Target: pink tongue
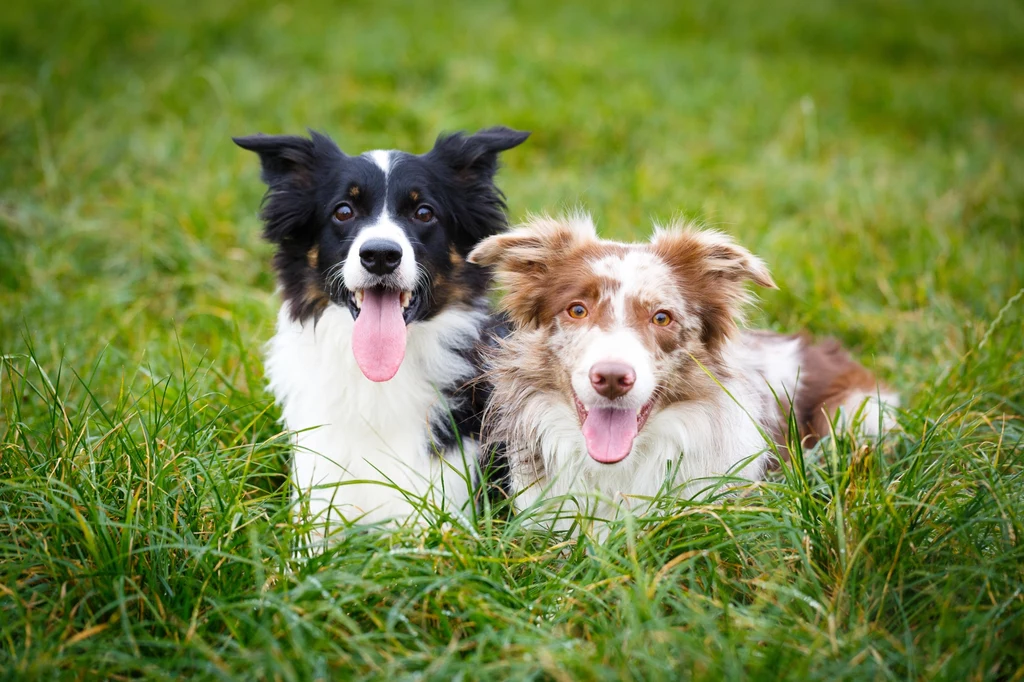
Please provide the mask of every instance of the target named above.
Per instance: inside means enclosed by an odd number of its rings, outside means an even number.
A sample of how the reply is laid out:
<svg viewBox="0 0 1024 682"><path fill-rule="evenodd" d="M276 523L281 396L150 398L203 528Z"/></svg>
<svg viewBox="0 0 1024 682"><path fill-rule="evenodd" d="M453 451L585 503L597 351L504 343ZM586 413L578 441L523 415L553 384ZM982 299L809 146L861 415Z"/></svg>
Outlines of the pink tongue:
<svg viewBox="0 0 1024 682"><path fill-rule="evenodd" d="M622 460L630 453L633 441L637 434L637 411L608 408L595 408L590 410L582 429L589 455L598 462L609 464Z"/></svg>
<svg viewBox="0 0 1024 682"><path fill-rule="evenodd" d="M372 381L381 382L387 381L395 376L404 358L406 343L406 327L403 317L399 293L377 289L365 289L360 313L355 321L353 336L353 351L358 365L365 376Z"/></svg>

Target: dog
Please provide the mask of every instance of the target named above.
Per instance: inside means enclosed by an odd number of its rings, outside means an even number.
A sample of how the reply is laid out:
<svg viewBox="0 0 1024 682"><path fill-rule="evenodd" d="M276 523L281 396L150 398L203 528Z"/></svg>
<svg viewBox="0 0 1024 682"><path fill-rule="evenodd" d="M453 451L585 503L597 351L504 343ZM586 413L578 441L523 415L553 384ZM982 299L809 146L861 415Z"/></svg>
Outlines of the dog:
<svg viewBox="0 0 1024 682"><path fill-rule="evenodd" d="M267 191L262 206L263 236L277 247L273 260L283 301L266 357L267 380L295 443L291 472L297 518L306 512L314 521L313 536L323 539L332 521L371 523L408 518L426 497L449 509L463 509L472 496L483 397L467 387L480 371L478 346L494 321L488 307L489 269L466 261L469 252L480 240L508 229L504 196L495 183L499 154L523 143L530 134L496 126L473 134L441 134L430 152L419 155L389 149L348 156L328 137L311 130L310 137L258 135L234 138L236 145L258 154Z"/></svg>
<svg viewBox="0 0 1024 682"><path fill-rule="evenodd" d="M657 230L647 244L627 244L598 239L591 217L582 213L562 219L536 218L521 228L483 240L469 256L470 262L493 267L504 294L501 304L515 328L491 353L488 376L494 387L483 426L487 444L499 444L510 471L508 486L519 511L543 500L591 495L591 512L604 518L632 499L649 498L667 486L685 497L699 497L716 488L711 479L726 475L756 482L774 462L773 439L784 450L791 412L806 448L835 428L856 424L864 434L873 435L893 427L892 409L899 401L833 339L815 344L809 337L740 329L743 310L750 297L745 283L776 288L766 264L720 232L683 225Z"/></svg>

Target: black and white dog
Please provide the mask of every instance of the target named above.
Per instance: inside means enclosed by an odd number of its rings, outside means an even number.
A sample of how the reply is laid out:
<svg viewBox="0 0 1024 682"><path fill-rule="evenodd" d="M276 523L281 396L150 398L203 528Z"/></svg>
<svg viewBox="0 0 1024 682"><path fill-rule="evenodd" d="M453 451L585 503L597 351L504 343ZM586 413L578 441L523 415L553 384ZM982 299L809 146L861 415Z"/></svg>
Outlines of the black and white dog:
<svg viewBox="0 0 1024 682"><path fill-rule="evenodd" d="M418 156L400 151L373 151L357 156L346 156L328 137L312 131L311 137L257 135L234 139L240 147L258 153L267 190L261 213L265 238L277 245L274 263L284 300L265 362L270 387L281 407L287 428L296 434L292 476L296 500L309 500L309 512L324 533L330 517L369 522L406 517L414 510L406 493L429 497L450 508L463 508L473 496L481 405L468 385L480 374L478 347L492 320L488 307L489 269L466 262L467 255L479 241L507 228L504 197L494 183L499 153L521 144L530 134L496 126L473 134L441 135L430 152Z"/></svg>

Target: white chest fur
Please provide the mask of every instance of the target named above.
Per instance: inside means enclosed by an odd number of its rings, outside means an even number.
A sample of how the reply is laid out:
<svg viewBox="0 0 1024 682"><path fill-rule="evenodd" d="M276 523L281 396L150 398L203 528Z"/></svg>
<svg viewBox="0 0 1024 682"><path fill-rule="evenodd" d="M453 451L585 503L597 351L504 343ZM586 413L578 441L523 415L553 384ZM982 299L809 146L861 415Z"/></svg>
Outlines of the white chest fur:
<svg viewBox="0 0 1024 682"><path fill-rule="evenodd" d="M471 498L477 455L477 444L465 437L461 448L438 454L430 440L430 420L448 420L448 412L438 388L469 380L475 372L471 364L452 348L466 348L478 338L483 314L466 310L447 310L432 319L409 325L406 357L394 379L379 384L364 378L355 361L351 346L353 320L348 310L331 304L317 323L292 321L285 305L279 311L276 334L268 346L266 369L270 388L280 406L286 427L294 433L293 483L299 511L308 500L310 516L322 524L339 517L370 522L408 517L415 510L409 495L453 508L463 508Z"/></svg>
<svg viewBox="0 0 1024 682"><path fill-rule="evenodd" d="M588 504L587 512L603 519L614 516L619 506L642 507L663 488L675 490L675 494L688 498L722 488L721 476L727 473L748 480L760 480L768 461L767 443L757 423L763 418L761 405L768 405L760 396L747 395L739 406L723 393L715 402L682 403L664 410L652 417L637 439L633 454L624 462L610 466L598 463L586 455L586 446L575 420L576 416L566 406L550 404L547 413L567 426L560 428L550 425L544 429L548 436L540 442L541 454L548 475L538 480L525 471L526 476L513 475L512 488L523 492L515 499L520 510L540 499L573 494L574 505ZM727 387L734 397L750 389L738 382ZM564 509L571 517L576 511L571 506Z"/></svg>

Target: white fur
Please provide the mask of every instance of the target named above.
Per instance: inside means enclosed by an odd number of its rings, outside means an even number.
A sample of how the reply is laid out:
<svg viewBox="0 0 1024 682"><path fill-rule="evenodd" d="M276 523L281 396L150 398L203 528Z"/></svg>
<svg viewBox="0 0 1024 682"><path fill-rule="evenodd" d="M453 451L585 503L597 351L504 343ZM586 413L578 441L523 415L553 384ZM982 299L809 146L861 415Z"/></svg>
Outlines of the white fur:
<svg viewBox="0 0 1024 682"><path fill-rule="evenodd" d="M624 320L626 316L625 306L627 297L646 294L650 297L656 297L658 287L671 286L672 272L664 263L648 252L636 250L628 252L621 256L609 256L592 263L593 270L596 274L616 280L620 284L612 296L613 311L617 319Z"/></svg>
<svg viewBox="0 0 1024 682"><path fill-rule="evenodd" d="M411 291L416 287L417 266L413 248L404 231L398 226L385 208L376 222L362 229L350 246L343 269L345 287L352 291L375 285L378 277L367 272L360 262L359 252L363 244L370 239L381 238L390 240L398 244L402 251L402 258L397 270L399 286L406 291Z"/></svg>
<svg viewBox="0 0 1024 682"><path fill-rule="evenodd" d="M571 379L574 390L587 409L601 405L611 405L612 401L599 395L591 384L589 374L592 367L600 361L623 361L632 368L636 374L635 382L630 392L614 401L615 406L638 410L649 400L655 389L655 377L653 367L641 341L633 331L620 325L611 331L595 330L587 335L588 341L583 351L582 358L573 370Z"/></svg>
<svg viewBox="0 0 1024 682"><path fill-rule="evenodd" d="M391 481L398 487L455 509L464 508L470 499L477 457L477 443L464 437L462 451L447 451L439 458L428 440L428 423L449 417L435 386L471 379L475 369L450 347L467 345L478 337L483 313L461 309L448 309L430 320L409 325L406 356L394 379L380 384L366 379L357 366L351 346L353 319L347 309L331 304L316 324L292 321L286 305L280 309L276 334L269 344L266 364L269 386L282 408L284 424L294 433L295 452L292 473L296 499L309 504L310 516L323 525L340 515L349 520L377 521L407 517L414 509L402 492L381 483ZM370 481L336 487L339 482Z"/></svg>
<svg viewBox="0 0 1024 682"><path fill-rule="evenodd" d="M638 435L630 455L621 462L609 465L596 462L589 455L574 411L554 396L545 399L522 417L536 420L537 430L541 435L541 453L545 469L552 476L535 480L529 474L513 477L513 492L523 491L516 499L518 509L526 508L541 498L576 494L576 506L588 506L582 510L604 519L613 517L619 509L646 505L644 498L655 496L663 487L672 489L682 485L675 493L686 497L693 497L720 487L715 479L727 474L751 481L761 479L772 454L761 426L769 420L775 408L766 382L755 363L736 366L736 377L723 382L724 389L711 401L679 403L653 414ZM745 348L735 348L738 359L750 355ZM564 516L556 522L564 528L572 519Z"/></svg>
<svg viewBox="0 0 1024 682"><path fill-rule="evenodd" d="M836 427L843 430L853 429L862 434L869 437L877 437L898 427L893 411L900 406L899 396L891 392L882 391L877 394L873 393L855 392L848 396L839 410L835 423Z"/></svg>
<svg viewBox="0 0 1024 682"><path fill-rule="evenodd" d="M370 239L387 239L398 244L402 252L402 258L397 270L399 285L403 290L410 291L415 288L417 276L417 266L413 248L404 230L395 223L386 205L374 223L362 229L350 247L343 268L344 282L347 289L354 291L375 285L377 277L369 274L362 266L359 256L359 252L363 244ZM363 154L382 170L385 178L385 194L395 151L376 150Z"/></svg>
<svg viewBox="0 0 1024 682"><path fill-rule="evenodd" d="M800 389L803 340L740 333L723 348L723 358L729 369L728 377L717 377L721 388L708 400L677 403L653 414L635 440L630 455L617 464L601 464L589 457L575 410L561 395L539 395L523 407L520 417L522 431L536 434L544 472L514 466L511 484L520 511L550 497L561 499L555 524L565 529L574 519L577 511L600 518L611 518L624 508L642 507L663 488L685 497L699 497L731 483L721 477L753 481L760 480L775 453L771 445L771 427ZM595 263L595 272L618 281L619 286L609 291L614 321L608 331L596 327L572 336L571 345L562 349L565 358L579 357L572 367L572 386L587 409L606 401L589 385L589 368L599 360L622 360L634 368L638 377L632 391L615 402L638 408L650 398L654 389L654 359L627 322L625 298L638 295L656 302L658 287L672 286L668 272L659 272L644 253L630 252L623 256L609 257ZM838 413L837 422L842 428L855 427L870 437L895 425L888 407L898 405L897 396L887 392L881 396L853 395Z"/></svg>
<svg viewBox="0 0 1024 682"><path fill-rule="evenodd" d="M765 398L785 406L796 398L806 377L801 367L802 348L805 341L799 338L773 337L755 339L745 337L743 342L732 344L730 348L730 362L739 367L746 367L760 375L774 394L769 393ZM897 424L893 411L900 406L899 396L892 392L883 390L877 393L854 391L846 398L834 416L833 425L839 430L853 430L865 437L876 437L895 428Z"/></svg>
<svg viewBox="0 0 1024 682"><path fill-rule="evenodd" d="M386 181L390 173L393 157L396 152L392 150L375 150L363 153L363 156L367 157L382 170Z"/></svg>

